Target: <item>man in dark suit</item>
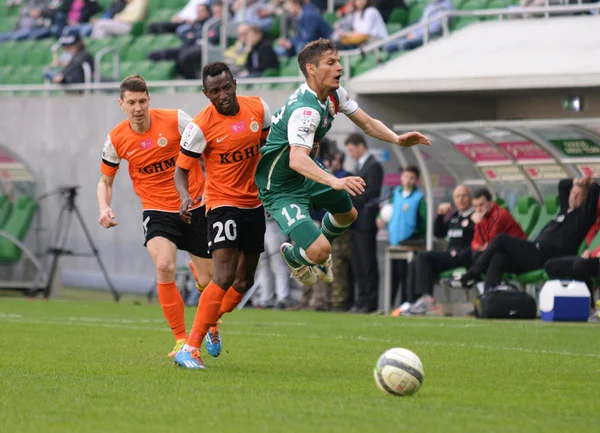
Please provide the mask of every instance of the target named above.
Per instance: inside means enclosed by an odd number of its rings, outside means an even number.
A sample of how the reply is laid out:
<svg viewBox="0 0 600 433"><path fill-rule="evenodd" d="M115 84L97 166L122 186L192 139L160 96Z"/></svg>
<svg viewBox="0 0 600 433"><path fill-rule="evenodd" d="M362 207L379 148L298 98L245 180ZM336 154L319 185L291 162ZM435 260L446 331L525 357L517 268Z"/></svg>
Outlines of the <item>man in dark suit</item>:
<svg viewBox="0 0 600 433"><path fill-rule="evenodd" d="M352 227L352 252L351 259L353 275L358 287L355 305L351 308L350 312L363 313L371 312L377 309L377 299L379 283L379 275L377 257L377 244L376 240L377 230L376 220L379 210L379 200L383 178L383 169L380 163L369 153L365 138L361 133L353 133L348 136L345 143L349 156L357 162L356 175L362 178L366 183L365 192L361 195L352 197L354 205L358 211L358 217Z"/></svg>

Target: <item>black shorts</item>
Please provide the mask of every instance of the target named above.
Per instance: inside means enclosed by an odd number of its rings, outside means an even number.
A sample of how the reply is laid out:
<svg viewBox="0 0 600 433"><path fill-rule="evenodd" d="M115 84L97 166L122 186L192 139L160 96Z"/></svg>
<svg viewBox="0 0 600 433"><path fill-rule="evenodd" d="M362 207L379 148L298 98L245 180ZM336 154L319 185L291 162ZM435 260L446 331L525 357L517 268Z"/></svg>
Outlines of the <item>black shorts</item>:
<svg viewBox="0 0 600 433"><path fill-rule="evenodd" d="M179 213L175 213L158 211L143 211L143 224L145 240L144 247L153 237L163 237L174 243L178 249L202 258L211 258L208 248L206 215L205 214L205 205L191 211L192 215L191 224L188 224L181 219Z"/></svg>
<svg viewBox="0 0 600 433"><path fill-rule="evenodd" d="M252 255L264 252L264 240L266 228L265 215L263 206L253 209L242 209L235 207L225 206L212 209L207 214L209 238L209 250L212 251L219 249L229 248L242 250L245 255Z"/></svg>

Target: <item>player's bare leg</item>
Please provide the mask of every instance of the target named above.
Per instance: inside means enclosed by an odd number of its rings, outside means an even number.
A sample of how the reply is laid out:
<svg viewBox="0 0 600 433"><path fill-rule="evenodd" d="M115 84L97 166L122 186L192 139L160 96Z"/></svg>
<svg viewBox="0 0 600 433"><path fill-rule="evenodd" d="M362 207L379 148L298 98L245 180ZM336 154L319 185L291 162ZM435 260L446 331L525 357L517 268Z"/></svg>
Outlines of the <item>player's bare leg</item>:
<svg viewBox="0 0 600 433"><path fill-rule="evenodd" d="M187 337L185 323L184 302L175 283L176 269L176 258L177 248L175 244L169 240L163 237L154 237L147 242L147 248L155 265L157 277L157 287L158 297L163 313L169 324L176 341L175 348L167 355L172 357L185 343Z"/></svg>
<svg viewBox="0 0 600 433"><path fill-rule="evenodd" d="M209 284L213 277L213 266L212 259L204 258L189 254L191 260L190 265L195 281L197 289L201 292Z"/></svg>

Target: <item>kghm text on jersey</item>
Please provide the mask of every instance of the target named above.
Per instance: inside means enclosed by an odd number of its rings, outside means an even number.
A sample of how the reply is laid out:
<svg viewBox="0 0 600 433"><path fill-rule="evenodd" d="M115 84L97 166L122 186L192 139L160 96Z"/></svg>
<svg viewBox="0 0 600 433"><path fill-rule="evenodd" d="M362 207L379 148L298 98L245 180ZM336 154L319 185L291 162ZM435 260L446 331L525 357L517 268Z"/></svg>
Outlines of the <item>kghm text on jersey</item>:
<svg viewBox="0 0 600 433"><path fill-rule="evenodd" d="M249 148L243 149L243 151L239 150L234 152L223 153L219 154L220 156L220 164L228 164L240 162L251 158L259 156L260 143L257 144Z"/></svg>
<svg viewBox="0 0 600 433"><path fill-rule="evenodd" d="M171 168L175 168L175 156L160 162L154 163L138 169L139 174L152 174L162 172Z"/></svg>

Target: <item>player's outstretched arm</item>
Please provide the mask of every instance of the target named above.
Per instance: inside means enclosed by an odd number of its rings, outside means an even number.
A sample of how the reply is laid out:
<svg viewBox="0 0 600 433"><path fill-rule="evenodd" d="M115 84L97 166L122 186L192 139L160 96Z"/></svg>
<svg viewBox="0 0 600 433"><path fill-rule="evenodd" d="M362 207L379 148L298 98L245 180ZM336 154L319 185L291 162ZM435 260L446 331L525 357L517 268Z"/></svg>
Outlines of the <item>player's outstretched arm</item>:
<svg viewBox="0 0 600 433"><path fill-rule="evenodd" d="M109 176L102 174L97 187L97 196L100 214L99 222L103 227L108 228L116 226L117 224L114 220L115 216L110 206L112 199L112 193L114 180L114 176Z"/></svg>
<svg viewBox="0 0 600 433"><path fill-rule="evenodd" d="M175 172L174 177L176 188L179 194L180 200L180 217L186 222L190 225L192 215L189 209L191 209L193 205L193 200L189 193L189 170L185 169L181 167L177 166Z"/></svg>
<svg viewBox="0 0 600 433"><path fill-rule="evenodd" d="M314 181L331 187L337 190L344 190L354 196L364 193L365 182L361 177L352 176L346 177L341 179L334 176L319 167L309 155L311 149L304 146L290 146L290 160L289 164L290 168L296 171L302 175Z"/></svg>
<svg viewBox="0 0 600 433"><path fill-rule="evenodd" d="M359 108L355 113L349 116L352 121L363 130L366 134L379 140L400 145L400 146L408 148L420 144L430 146L431 144L428 138L418 132L410 132L400 135L400 136L390 129L380 121L371 117L365 112Z"/></svg>

